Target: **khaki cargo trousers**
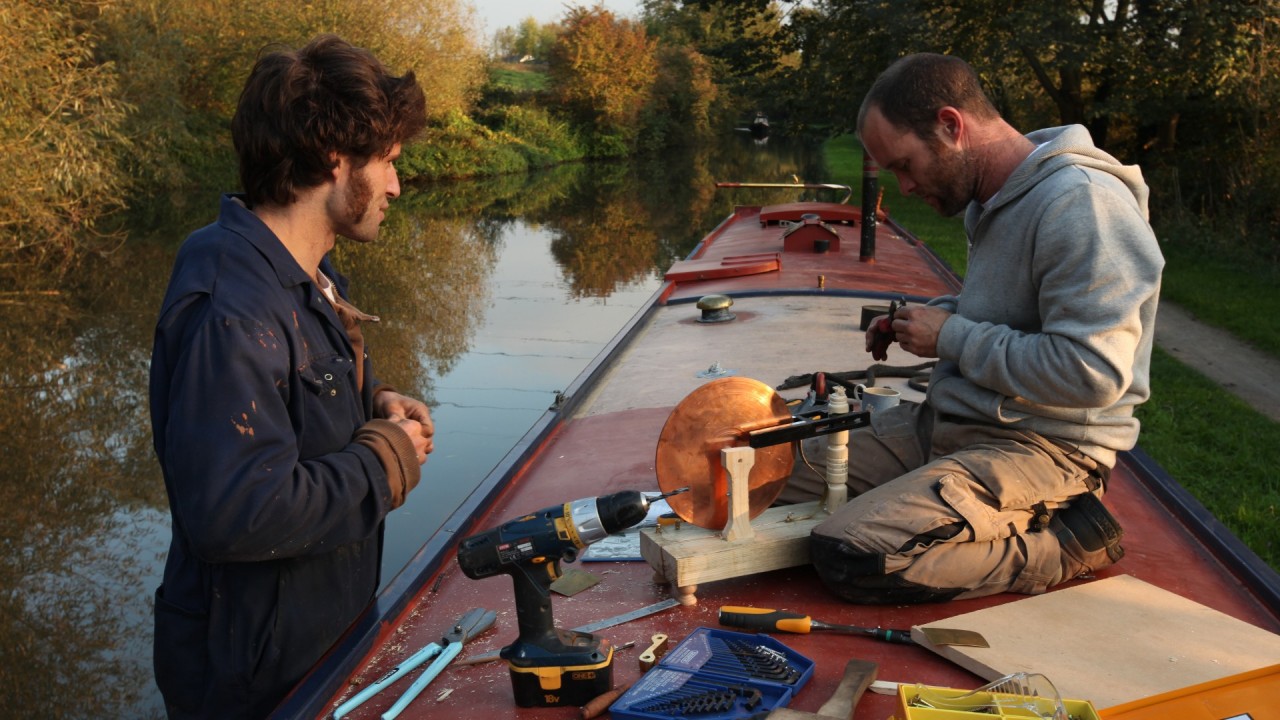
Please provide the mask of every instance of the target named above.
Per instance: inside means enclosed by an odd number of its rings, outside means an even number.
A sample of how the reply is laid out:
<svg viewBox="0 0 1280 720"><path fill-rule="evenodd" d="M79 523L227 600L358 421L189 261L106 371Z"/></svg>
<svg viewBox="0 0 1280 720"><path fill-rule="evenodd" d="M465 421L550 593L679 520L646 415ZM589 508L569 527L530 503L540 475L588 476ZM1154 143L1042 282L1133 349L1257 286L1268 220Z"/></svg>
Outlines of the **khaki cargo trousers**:
<svg viewBox="0 0 1280 720"><path fill-rule="evenodd" d="M1083 454L1033 433L939 417L928 405L904 404L873 415L871 426L849 433L848 501L813 530L811 547L814 566L828 588L848 601L866 603L928 602L987 595L1007 591L1035 594L1093 568L1084 567L1066 552L1053 528L1032 530L1039 508L1051 511L1078 495L1092 491L1100 497L1108 470ZM825 490L826 437L807 440L780 502L789 503L820 499Z"/></svg>

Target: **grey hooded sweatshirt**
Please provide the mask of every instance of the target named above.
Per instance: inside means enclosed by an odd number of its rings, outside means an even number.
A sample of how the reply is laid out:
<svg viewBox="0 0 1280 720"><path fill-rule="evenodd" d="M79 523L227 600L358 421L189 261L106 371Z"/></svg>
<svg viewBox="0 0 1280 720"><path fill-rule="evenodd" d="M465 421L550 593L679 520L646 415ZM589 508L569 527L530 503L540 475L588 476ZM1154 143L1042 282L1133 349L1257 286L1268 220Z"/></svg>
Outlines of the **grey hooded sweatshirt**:
<svg viewBox="0 0 1280 720"><path fill-rule="evenodd" d="M963 293L931 301L955 313L943 325L937 345L939 360L931 379L927 401L942 414L1030 431L1075 448L1108 467L1114 465L1116 452L1134 447L1140 427L1133 410L1150 396L1149 370L1163 258L1148 220L1148 189L1137 166L1127 166L1095 147L1085 127L1075 125L1037 131L1026 136L1040 147L1017 167L998 193L985 204L971 203L964 218L970 249Z"/></svg>

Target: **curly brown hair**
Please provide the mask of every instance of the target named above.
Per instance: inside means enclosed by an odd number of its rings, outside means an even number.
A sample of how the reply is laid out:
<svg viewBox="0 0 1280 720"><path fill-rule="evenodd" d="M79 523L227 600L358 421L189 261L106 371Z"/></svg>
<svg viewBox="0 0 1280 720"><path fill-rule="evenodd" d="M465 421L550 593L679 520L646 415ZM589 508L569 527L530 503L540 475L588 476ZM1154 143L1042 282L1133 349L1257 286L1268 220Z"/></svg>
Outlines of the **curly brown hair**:
<svg viewBox="0 0 1280 720"><path fill-rule="evenodd" d="M391 76L376 57L336 36L321 35L299 50L266 48L259 57L241 93L232 124L232 138L238 158L241 185L250 207L262 203L285 205L295 201L297 191L322 184L337 163L338 156L346 156L359 168L375 157L383 157L397 144L412 138L426 125L425 97L411 70L402 76Z"/></svg>

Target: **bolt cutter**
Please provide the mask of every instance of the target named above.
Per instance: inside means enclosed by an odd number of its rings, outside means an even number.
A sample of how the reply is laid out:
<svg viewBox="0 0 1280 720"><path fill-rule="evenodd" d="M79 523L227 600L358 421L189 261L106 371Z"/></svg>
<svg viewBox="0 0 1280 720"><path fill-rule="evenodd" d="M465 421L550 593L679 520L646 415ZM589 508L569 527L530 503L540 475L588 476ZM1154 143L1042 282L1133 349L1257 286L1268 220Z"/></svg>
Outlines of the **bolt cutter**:
<svg viewBox="0 0 1280 720"><path fill-rule="evenodd" d="M399 715L408 704L419 695L434 678L458 655L466 641L488 630L496 621L496 612L477 608L461 616L443 637L441 643L432 642L403 661L381 678L368 686L333 711L333 720L339 720L360 705L426 661L435 658L432 663L382 717L386 720L391 720Z"/></svg>

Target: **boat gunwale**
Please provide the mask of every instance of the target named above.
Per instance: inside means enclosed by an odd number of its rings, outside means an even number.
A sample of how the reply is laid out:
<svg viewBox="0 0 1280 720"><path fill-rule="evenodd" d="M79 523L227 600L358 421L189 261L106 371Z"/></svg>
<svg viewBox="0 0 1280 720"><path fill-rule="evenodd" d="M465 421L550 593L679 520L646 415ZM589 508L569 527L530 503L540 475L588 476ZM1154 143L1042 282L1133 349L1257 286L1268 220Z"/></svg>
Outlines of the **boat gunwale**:
<svg viewBox="0 0 1280 720"><path fill-rule="evenodd" d="M1280 573L1273 569L1219 520L1175 478L1138 446L1121 454L1133 471L1132 476L1194 536L1229 572L1242 580L1243 587L1273 616L1280 619Z"/></svg>
<svg viewBox="0 0 1280 720"><path fill-rule="evenodd" d="M822 296L874 300L896 300L905 299L910 302L923 303L931 297L883 291L834 289L798 288L780 288L764 290L745 290L739 291L727 290L717 293L733 298L788 297ZM696 303L701 299L695 295L686 297L670 298L663 305L672 306Z"/></svg>

